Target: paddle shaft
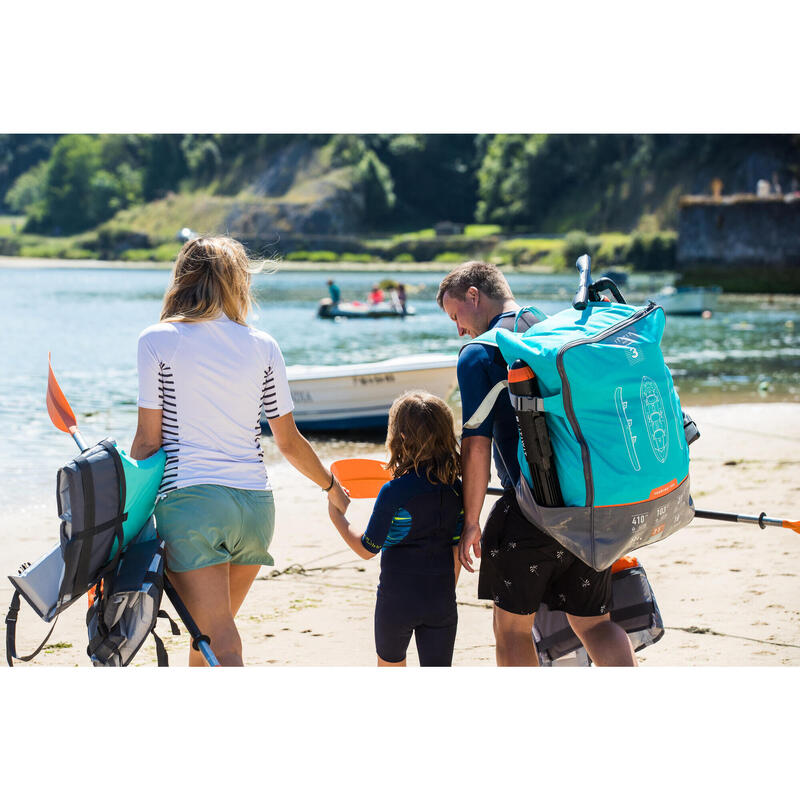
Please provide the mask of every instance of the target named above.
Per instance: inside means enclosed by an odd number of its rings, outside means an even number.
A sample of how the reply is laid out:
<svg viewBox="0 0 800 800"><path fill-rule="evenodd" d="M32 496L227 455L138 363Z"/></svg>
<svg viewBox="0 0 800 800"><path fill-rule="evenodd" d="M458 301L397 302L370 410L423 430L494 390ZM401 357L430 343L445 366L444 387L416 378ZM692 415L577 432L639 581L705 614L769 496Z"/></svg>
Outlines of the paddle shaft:
<svg viewBox="0 0 800 800"><path fill-rule="evenodd" d="M170 600L178 615L181 619L186 627L192 639L192 647L200 652L207 662L209 666L216 667L220 667L221 665L210 646L210 639L206 635L202 634L177 592L168 579L164 578L164 591Z"/></svg>

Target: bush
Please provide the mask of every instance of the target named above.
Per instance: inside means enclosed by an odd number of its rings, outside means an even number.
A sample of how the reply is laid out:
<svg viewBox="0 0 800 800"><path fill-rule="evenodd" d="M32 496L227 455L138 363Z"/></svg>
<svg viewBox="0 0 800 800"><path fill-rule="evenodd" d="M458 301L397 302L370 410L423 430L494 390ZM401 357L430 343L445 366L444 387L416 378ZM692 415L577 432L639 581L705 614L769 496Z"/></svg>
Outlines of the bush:
<svg viewBox="0 0 800 800"><path fill-rule="evenodd" d="M326 262L336 262L341 260L338 254L331 251L326 251L320 250L318 251L295 251L285 254L284 259L288 261Z"/></svg>
<svg viewBox="0 0 800 800"><path fill-rule="evenodd" d="M414 257L409 253L401 253L393 259L397 263L414 263Z"/></svg>
<svg viewBox="0 0 800 800"><path fill-rule="evenodd" d="M136 262L154 261L154 251L151 249L132 249L134 248L123 251L118 257L123 261Z"/></svg>
<svg viewBox="0 0 800 800"><path fill-rule="evenodd" d="M632 237L627 256L627 260L635 269L645 271L674 271L677 236L674 232L650 234L637 233Z"/></svg>
<svg viewBox="0 0 800 800"><path fill-rule="evenodd" d="M363 263L374 263L383 260L378 256L367 253L342 253L340 259L342 262Z"/></svg>
<svg viewBox="0 0 800 800"><path fill-rule="evenodd" d="M438 254L434 258L434 262L439 263L460 263L469 260L467 256L461 253L451 252L443 252Z"/></svg>
<svg viewBox="0 0 800 800"><path fill-rule="evenodd" d="M588 253L593 261L599 243L595 238L591 237L584 231L571 231L565 235L563 251L564 257L567 267L574 267L577 260L581 255Z"/></svg>

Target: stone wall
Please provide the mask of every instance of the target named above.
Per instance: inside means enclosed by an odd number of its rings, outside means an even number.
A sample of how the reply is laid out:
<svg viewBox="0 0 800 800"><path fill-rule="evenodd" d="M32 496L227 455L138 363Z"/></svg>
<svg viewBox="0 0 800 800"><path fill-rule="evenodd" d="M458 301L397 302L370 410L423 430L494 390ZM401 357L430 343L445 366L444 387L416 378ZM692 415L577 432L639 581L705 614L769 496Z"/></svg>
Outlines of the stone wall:
<svg viewBox="0 0 800 800"><path fill-rule="evenodd" d="M740 196L715 201L711 198L686 198L682 200L679 219L679 233L676 257L678 270L683 274L683 283L719 284L728 290L766 292L800 292L800 198Z"/></svg>

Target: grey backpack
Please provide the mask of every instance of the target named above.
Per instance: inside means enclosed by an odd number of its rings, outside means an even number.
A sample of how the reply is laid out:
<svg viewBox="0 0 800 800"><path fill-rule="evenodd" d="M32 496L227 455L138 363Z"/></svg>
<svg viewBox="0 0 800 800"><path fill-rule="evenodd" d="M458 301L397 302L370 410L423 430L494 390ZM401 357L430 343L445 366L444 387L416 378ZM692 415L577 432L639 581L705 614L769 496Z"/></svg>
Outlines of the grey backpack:
<svg viewBox="0 0 800 800"><path fill-rule="evenodd" d="M180 632L175 622L160 607L164 587L164 542L157 536L152 518L134 541L126 547L115 571L103 580L102 586L98 587L86 618L89 640L87 652L94 666L128 666L151 633L155 639L158 666L168 666L168 657L162 641L154 630L159 617L169 619L173 635Z"/></svg>
<svg viewBox="0 0 800 800"><path fill-rule="evenodd" d="M651 586L644 570L637 560L629 556L634 565L622 568L612 574L612 596L611 619L622 627L630 639L635 652L659 641L664 633L663 621ZM553 666L557 660L573 655L579 665L589 665L591 661L582 644L571 628L563 611L550 609L546 604L542 604L536 613L532 632L542 666Z"/></svg>

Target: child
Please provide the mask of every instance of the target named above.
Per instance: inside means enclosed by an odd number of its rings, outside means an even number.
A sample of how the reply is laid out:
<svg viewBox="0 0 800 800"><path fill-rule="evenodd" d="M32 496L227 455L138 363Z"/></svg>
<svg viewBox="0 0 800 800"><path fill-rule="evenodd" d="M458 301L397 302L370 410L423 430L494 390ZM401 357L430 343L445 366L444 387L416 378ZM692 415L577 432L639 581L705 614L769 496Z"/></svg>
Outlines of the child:
<svg viewBox="0 0 800 800"><path fill-rule="evenodd" d="M374 630L379 666L405 666L407 647L414 632L421 666L451 666L457 623L455 588L459 567L457 548L463 523L462 487L459 478L460 462L450 409L441 399L427 392L417 391L404 393L393 404L390 410L386 444L389 455L387 467L396 476L381 488L365 533L357 532L333 504L329 502L329 516L345 541L361 558L368 559L382 551L380 577L375 611Z"/></svg>

